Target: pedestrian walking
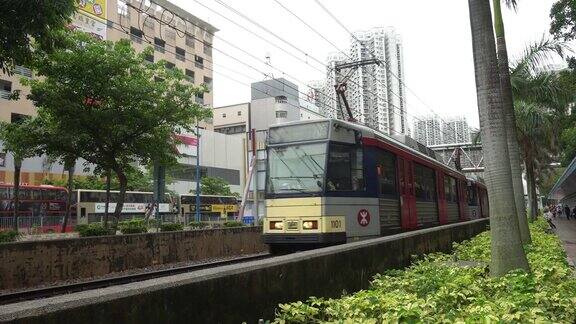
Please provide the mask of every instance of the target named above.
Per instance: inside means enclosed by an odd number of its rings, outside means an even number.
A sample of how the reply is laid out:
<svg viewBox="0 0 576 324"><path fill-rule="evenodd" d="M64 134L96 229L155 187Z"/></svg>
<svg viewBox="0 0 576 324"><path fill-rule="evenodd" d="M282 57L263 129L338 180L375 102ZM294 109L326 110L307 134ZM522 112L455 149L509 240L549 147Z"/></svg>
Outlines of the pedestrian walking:
<svg viewBox="0 0 576 324"><path fill-rule="evenodd" d="M563 212L563 209L561 204L559 202L556 206L556 211L558 216L561 217Z"/></svg>
<svg viewBox="0 0 576 324"><path fill-rule="evenodd" d="M554 223L552 221L552 214L548 208L546 206L544 209L544 217L548 223L549 225L552 229L556 229L556 227Z"/></svg>
<svg viewBox="0 0 576 324"><path fill-rule="evenodd" d="M576 204L572 210L572 216L575 220L576 219Z"/></svg>
<svg viewBox="0 0 576 324"><path fill-rule="evenodd" d="M564 212L568 220L570 219L571 211L568 205L566 203L564 207Z"/></svg>

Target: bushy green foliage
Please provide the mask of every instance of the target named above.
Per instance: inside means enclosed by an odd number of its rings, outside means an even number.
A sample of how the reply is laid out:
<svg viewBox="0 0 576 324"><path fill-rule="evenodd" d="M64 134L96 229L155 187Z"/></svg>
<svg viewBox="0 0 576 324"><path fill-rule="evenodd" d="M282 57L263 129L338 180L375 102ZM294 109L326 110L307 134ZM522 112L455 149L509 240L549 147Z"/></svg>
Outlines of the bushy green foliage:
<svg viewBox="0 0 576 324"><path fill-rule="evenodd" d="M108 229L107 229L100 223L94 223L90 224L84 224L76 225L74 230L78 232L80 237L86 237L99 236L110 235L113 233Z"/></svg>
<svg viewBox="0 0 576 324"><path fill-rule="evenodd" d="M146 233L148 229L144 220L145 219L138 219L134 218L134 219L123 221L119 223L119 227L120 231L124 234L129 234Z"/></svg>
<svg viewBox="0 0 576 324"><path fill-rule="evenodd" d="M188 224L190 228L195 229L201 229L210 227L210 224L205 222L204 222L193 221Z"/></svg>
<svg viewBox="0 0 576 324"><path fill-rule="evenodd" d="M557 237L546 232L547 226L545 221L541 219L531 225L533 243L525 248L533 272L514 271L502 277L491 277L486 269L490 258L490 238L487 232L460 244L455 244L454 255L440 254L431 254L404 270L392 270L375 276L370 288L339 299L327 299L311 297L308 301L280 305L275 323L307 323L330 322L345 323L446 322L474 323L479 322L529 322L533 323L550 322L573 323L576 319L576 277L566 261L564 251ZM465 260L473 262L455 261Z"/></svg>
<svg viewBox="0 0 576 324"><path fill-rule="evenodd" d="M4 231L0 231L0 243L4 243L13 242L17 240L17 239L20 235L18 231L10 230L6 230Z"/></svg>
<svg viewBox="0 0 576 324"><path fill-rule="evenodd" d="M182 224L174 223L165 223L161 224L161 230L162 232L175 231L181 231L183 230L183 226Z"/></svg>
<svg viewBox="0 0 576 324"><path fill-rule="evenodd" d="M223 223L223 227L231 228L232 227L241 227L245 226L242 222L236 221L228 221Z"/></svg>

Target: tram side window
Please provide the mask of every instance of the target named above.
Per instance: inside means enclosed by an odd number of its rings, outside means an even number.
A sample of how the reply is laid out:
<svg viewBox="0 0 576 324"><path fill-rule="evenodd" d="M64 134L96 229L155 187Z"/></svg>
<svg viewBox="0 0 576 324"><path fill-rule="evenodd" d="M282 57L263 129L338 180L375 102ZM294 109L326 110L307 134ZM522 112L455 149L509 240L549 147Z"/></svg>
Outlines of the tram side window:
<svg viewBox="0 0 576 324"><path fill-rule="evenodd" d="M381 152L378 159L377 170L379 182L380 191L380 195L396 195L397 193L396 182L396 157L392 154L388 152Z"/></svg>
<svg viewBox="0 0 576 324"><path fill-rule="evenodd" d="M468 204L470 206L478 206L477 190L476 187L472 186L467 186L467 190Z"/></svg>
<svg viewBox="0 0 576 324"><path fill-rule="evenodd" d="M327 191L335 192L348 191L365 191L365 185L363 173L363 153L361 147L355 146L335 144L331 144L328 161Z"/></svg>
<svg viewBox="0 0 576 324"><path fill-rule="evenodd" d="M444 179L444 183L445 197L446 201L449 202L457 203L458 202L457 189L457 183L455 178L446 175Z"/></svg>
<svg viewBox="0 0 576 324"><path fill-rule="evenodd" d="M416 163L414 165L414 183L415 187L416 199L420 201L436 201L436 188L434 170Z"/></svg>

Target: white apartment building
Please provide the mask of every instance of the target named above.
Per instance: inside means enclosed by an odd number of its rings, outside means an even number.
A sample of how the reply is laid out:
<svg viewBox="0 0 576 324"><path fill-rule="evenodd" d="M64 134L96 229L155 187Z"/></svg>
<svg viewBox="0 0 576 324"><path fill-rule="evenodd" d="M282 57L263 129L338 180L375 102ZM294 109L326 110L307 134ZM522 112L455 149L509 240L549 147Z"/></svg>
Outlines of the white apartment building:
<svg viewBox="0 0 576 324"><path fill-rule="evenodd" d="M350 78L347 82L348 89L346 95L355 119L359 122L389 134L408 134L408 128L406 114L406 102L404 78L403 53L402 40L392 27L384 28L379 27L364 31L355 32L352 38L349 53L335 53L328 56L327 63L327 76L325 81L314 81L309 84L313 98L320 109L319 113L329 118L342 118L334 86L338 80L334 68L338 64L350 62L356 62L376 58L380 60L381 64L364 66L353 70L342 70L338 77L340 78L351 73Z"/></svg>
<svg viewBox="0 0 576 324"><path fill-rule="evenodd" d="M414 120L413 134L413 138L417 141L427 146L438 145L442 144L442 123L439 117L433 116L429 116Z"/></svg>
<svg viewBox="0 0 576 324"><path fill-rule="evenodd" d="M414 120L413 138L419 142L428 146L437 145L463 143L470 143L472 139L471 136L471 130L465 117L461 116L454 117L450 117L446 119L442 119L438 116L432 115L434 116L424 116Z"/></svg>
<svg viewBox="0 0 576 324"><path fill-rule="evenodd" d="M443 144L467 143L471 142L471 131L466 118L461 116L446 119L443 123Z"/></svg>

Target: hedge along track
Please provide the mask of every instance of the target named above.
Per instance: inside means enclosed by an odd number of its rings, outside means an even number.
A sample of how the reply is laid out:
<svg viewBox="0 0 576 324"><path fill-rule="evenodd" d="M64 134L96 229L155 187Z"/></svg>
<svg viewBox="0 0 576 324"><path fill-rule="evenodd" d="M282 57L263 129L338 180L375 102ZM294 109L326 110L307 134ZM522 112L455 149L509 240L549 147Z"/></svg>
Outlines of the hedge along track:
<svg viewBox="0 0 576 324"><path fill-rule="evenodd" d="M269 253L263 253L254 255L246 256L230 259L169 268L119 276L65 284L47 287L37 288L12 292L0 295L0 305L2 305L44 298L95 289L141 281L178 274L227 265L269 258L273 255Z"/></svg>

